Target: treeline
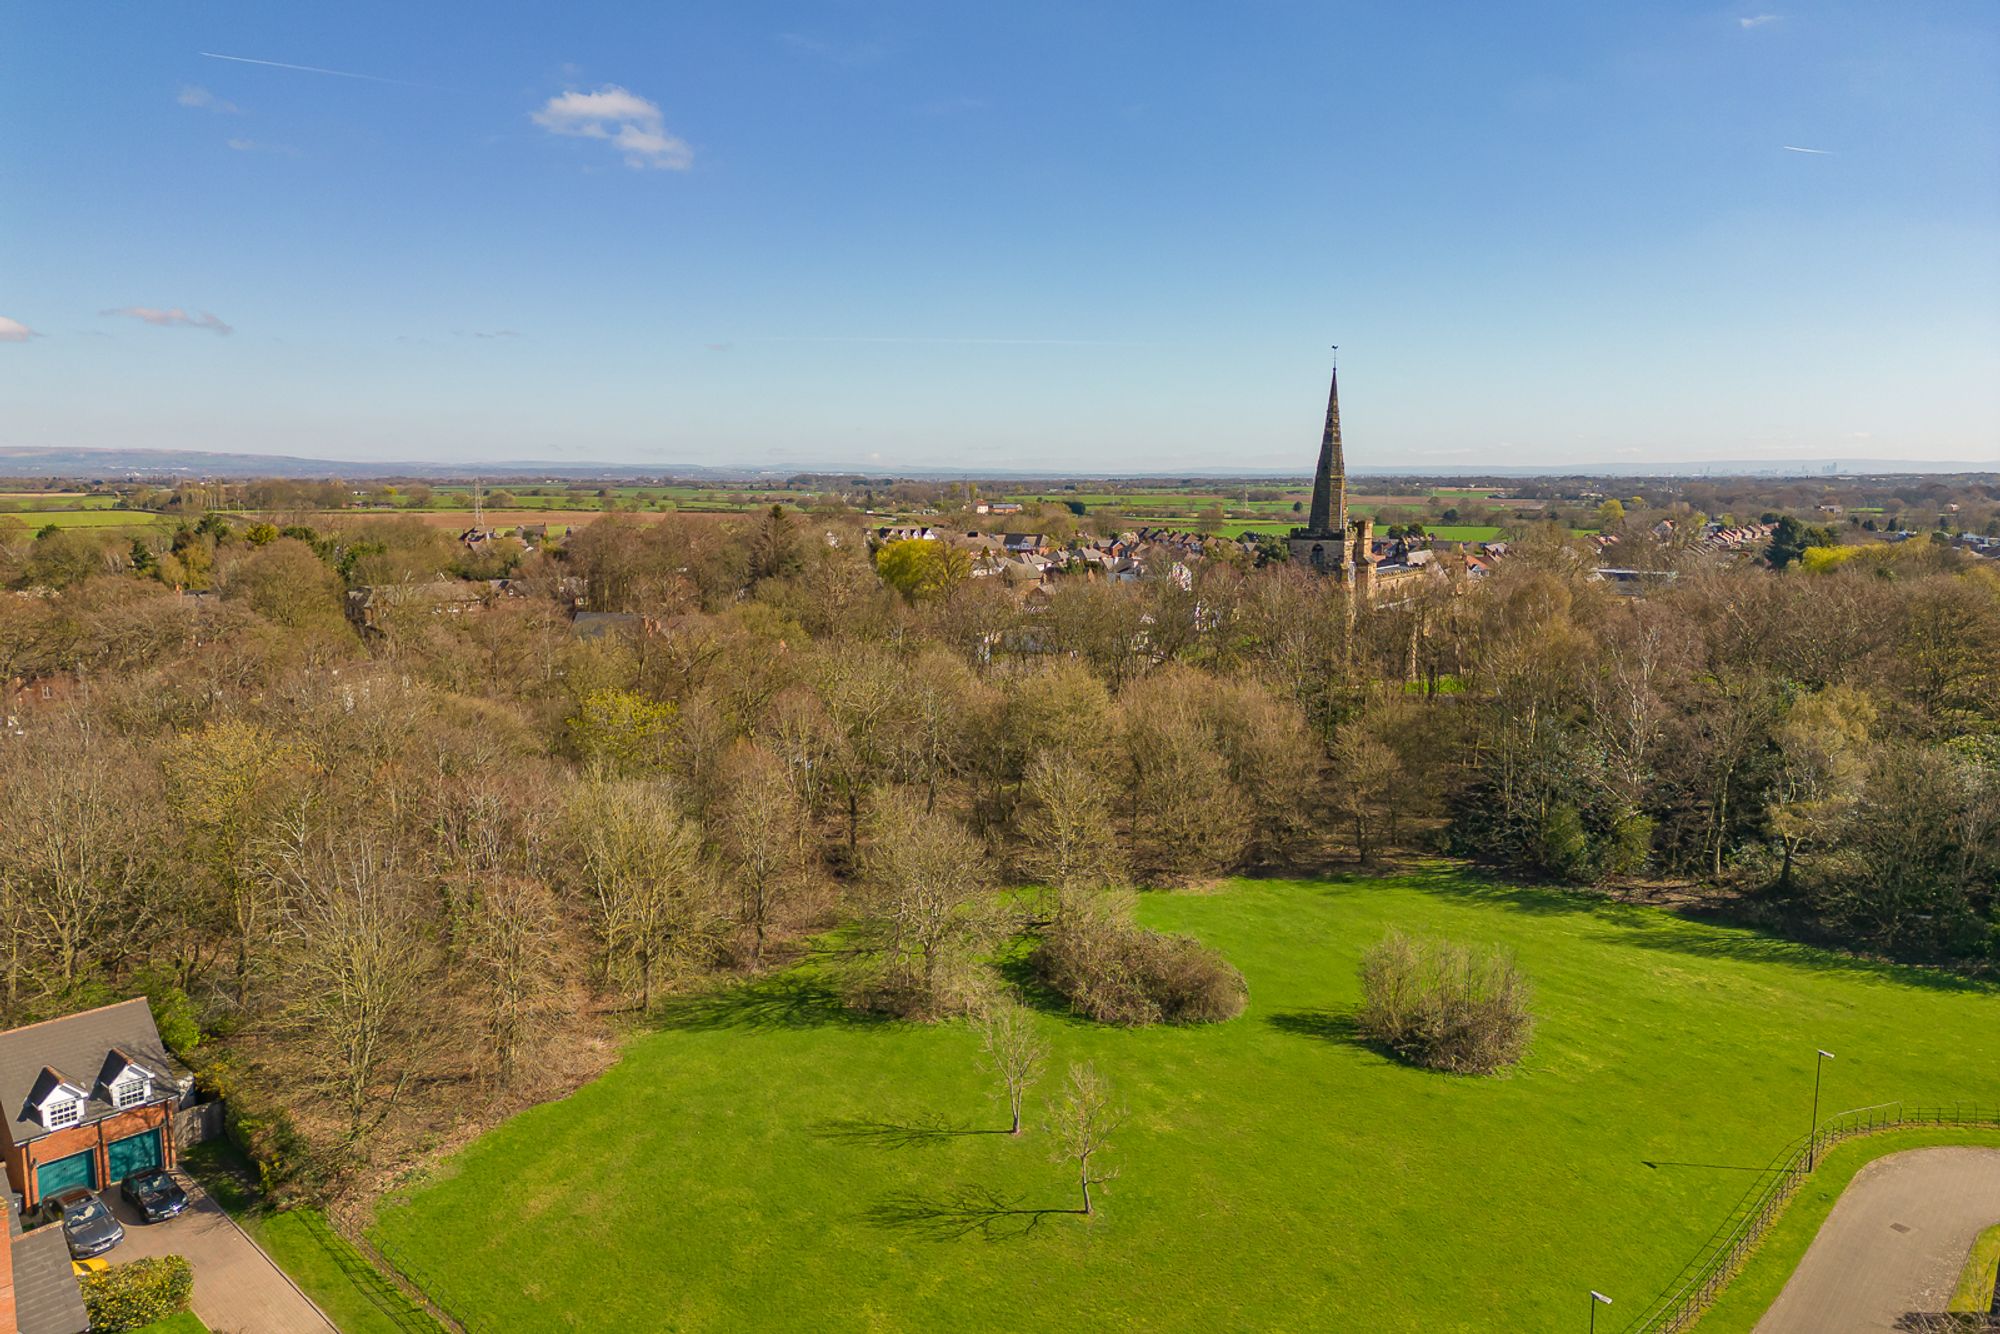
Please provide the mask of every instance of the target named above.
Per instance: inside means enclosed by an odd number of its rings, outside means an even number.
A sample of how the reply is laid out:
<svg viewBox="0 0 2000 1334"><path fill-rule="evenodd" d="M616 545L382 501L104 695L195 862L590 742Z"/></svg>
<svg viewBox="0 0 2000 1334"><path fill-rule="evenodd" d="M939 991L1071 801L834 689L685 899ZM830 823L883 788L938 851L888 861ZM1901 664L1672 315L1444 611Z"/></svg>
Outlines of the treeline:
<svg viewBox="0 0 2000 1334"><path fill-rule="evenodd" d="M264 1160L308 1179L349 1179L446 1123L560 1092L606 1059L604 1015L647 1010L712 973L773 967L820 936L847 1001L926 1018L977 1004L994 943L1025 928L1041 936L1040 966L1088 1013L1125 1023L1229 1013L1241 981L1173 942L1136 936L1116 891L1258 869L1311 869L1400 846L1439 847L1575 883L1672 875L1736 890L1757 913L1864 948L1976 966L2000 957L2000 577L1930 543L1816 572L1689 568L1642 598L1615 597L1567 542L1534 538L1481 581L1403 584L1389 604L1352 608L1340 588L1290 569L1209 560L1181 578L1117 585L1078 576L1028 598L975 579L905 599L879 579L860 528L778 512L753 520L607 518L522 561L508 596L446 612L418 595L386 604L365 639L343 613L349 587L435 581L453 546L415 523L211 534L216 598L186 598L126 565L0 599L0 675L15 679L0 757L0 965L9 1022L137 988L192 1001L212 1039L190 1057L231 1100ZM611 614L579 636L574 609Z"/></svg>

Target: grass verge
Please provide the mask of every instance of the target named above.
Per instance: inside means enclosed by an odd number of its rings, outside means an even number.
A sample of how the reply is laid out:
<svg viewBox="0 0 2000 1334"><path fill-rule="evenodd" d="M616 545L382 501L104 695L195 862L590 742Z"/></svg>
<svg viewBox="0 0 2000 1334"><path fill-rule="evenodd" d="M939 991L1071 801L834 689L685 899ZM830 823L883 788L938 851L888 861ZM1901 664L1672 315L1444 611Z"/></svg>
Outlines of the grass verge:
<svg viewBox="0 0 2000 1334"><path fill-rule="evenodd" d="M1742 1269L1695 1326L1700 1334L1748 1334L1777 1298L1845 1189L1865 1165L1892 1154L1918 1148L1961 1145L2000 1147L2000 1130L1930 1128L1889 1132L1846 1140L1825 1153L1813 1175L1799 1190Z"/></svg>
<svg viewBox="0 0 2000 1334"><path fill-rule="evenodd" d="M252 1171L233 1147L221 1140L193 1147L182 1156L182 1166L196 1176L211 1195L345 1334L437 1334L440 1326L351 1243L334 1231L320 1210L304 1207L271 1209L252 1186Z"/></svg>
<svg viewBox="0 0 2000 1334"><path fill-rule="evenodd" d="M185 1311L134 1330L131 1334L210 1334L208 1327L190 1311Z"/></svg>
<svg viewBox="0 0 2000 1334"><path fill-rule="evenodd" d="M2000 1223L1980 1233L1973 1246L1948 1309L1957 1312L1988 1312L1994 1299L1996 1284L1996 1274L2000 1272Z"/></svg>

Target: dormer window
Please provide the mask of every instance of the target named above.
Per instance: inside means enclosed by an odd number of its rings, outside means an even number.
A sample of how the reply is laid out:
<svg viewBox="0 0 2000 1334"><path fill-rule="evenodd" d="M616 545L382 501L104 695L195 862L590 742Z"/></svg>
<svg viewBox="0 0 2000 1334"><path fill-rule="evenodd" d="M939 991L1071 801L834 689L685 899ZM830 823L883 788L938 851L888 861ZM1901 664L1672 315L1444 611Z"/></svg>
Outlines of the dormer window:
<svg viewBox="0 0 2000 1334"><path fill-rule="evenodd" d="M86 1101L89 1095L83 1087L67 1079L51 1067L43 1067L28 1098L29 1113L47 1130L56 1130L80 1124L84 1118Z"/></svg>
<svg viewBox="0 0 2000 1334"><path fill-rule="evenodd" d="M132 1060L124 1051L114 1048L108 1054L104 1068L99 1074L98 1095L116 1111L143 1106L152 1096L152 1089L160 1079L154 1072Z"/></svg>

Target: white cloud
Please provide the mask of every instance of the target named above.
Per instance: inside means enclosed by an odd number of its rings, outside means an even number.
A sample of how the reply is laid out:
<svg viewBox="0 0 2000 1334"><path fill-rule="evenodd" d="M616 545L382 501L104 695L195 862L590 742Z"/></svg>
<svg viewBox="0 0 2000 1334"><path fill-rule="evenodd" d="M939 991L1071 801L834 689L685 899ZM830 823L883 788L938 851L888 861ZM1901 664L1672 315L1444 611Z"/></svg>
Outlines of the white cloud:
<svg viewBox="0 0 2000 1334"><path fill-rule="evenodd" d="M232 102L219 98L207 89L197 85L183 85L175 100L183 107L205 109L228 114L238 114L242 109Z"/></svg>
<svg viewBox="0 0 2000 1334"><path fill-rule="evenodd" d="M25 342L32 338L40 336L21 322L0 315L0 342Z"/></svg>
<svg viewBox="0 0 2000 1334"><path fill-rule="evenodd" d="M257 152L274 153L289 156L298 156L298 151L290 146L238 137L225 140L227 148L239 152Z"/></svg>
<svg viewBox="0 0 2000 1334"><path fill-rule="evenodd" d="M134 306L101 311L102 315L130 317L157 327L180 327L206 329L225 336L233 333L233 328L212 313L204 312L196 316L181 308L160 309Z"/></svg>
<svg viewBox="0 0 2000 1334"><path fill-rule="evenodd" d="M1747 30L1778 22L1782 16L1767 13L1738 18L1739 27Z"/></svg>
<svg viewBox="0 0 2000 1334"><path fill-rule="evenodd" d="M660 106L620 86L607 85L593 92L571 91L549 99L541 109L531 114L533 122L558 135L607 140L623 154L626 164L635 169L685 170L692 166L693 150L689 144L667 131Z"/></svg>

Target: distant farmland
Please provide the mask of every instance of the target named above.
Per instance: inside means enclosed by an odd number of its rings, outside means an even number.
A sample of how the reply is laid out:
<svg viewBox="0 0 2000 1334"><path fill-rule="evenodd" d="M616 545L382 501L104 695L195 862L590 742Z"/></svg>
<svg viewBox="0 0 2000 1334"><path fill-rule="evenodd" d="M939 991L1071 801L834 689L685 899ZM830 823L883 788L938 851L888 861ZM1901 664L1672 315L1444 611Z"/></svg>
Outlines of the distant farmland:
<svg viewBox="0 0 2000 1334"><path fill-rule="evenodd" d="M411 519L433 526L457 531L474 527L474 516L471 510L350 509L314 512L308 519L315 527L328 527L356 522ZM604 511L579 509L488 508L480 520L487 529L504 530L527 524L547 524L552 532L563 531L606 517ZM717 520L743 517L744 512L680 511L618 511L623 515L646 523L675 517Z"/></svg>
<svg viewBox="0 0 2000 1334"><path fill-rule="evenodd" d="M98 509L41 510L0 508L0 523L13 519L36 531L51 525L58 528L135 529L164 527L170 522L166 517L149 511Z"/></svg>

